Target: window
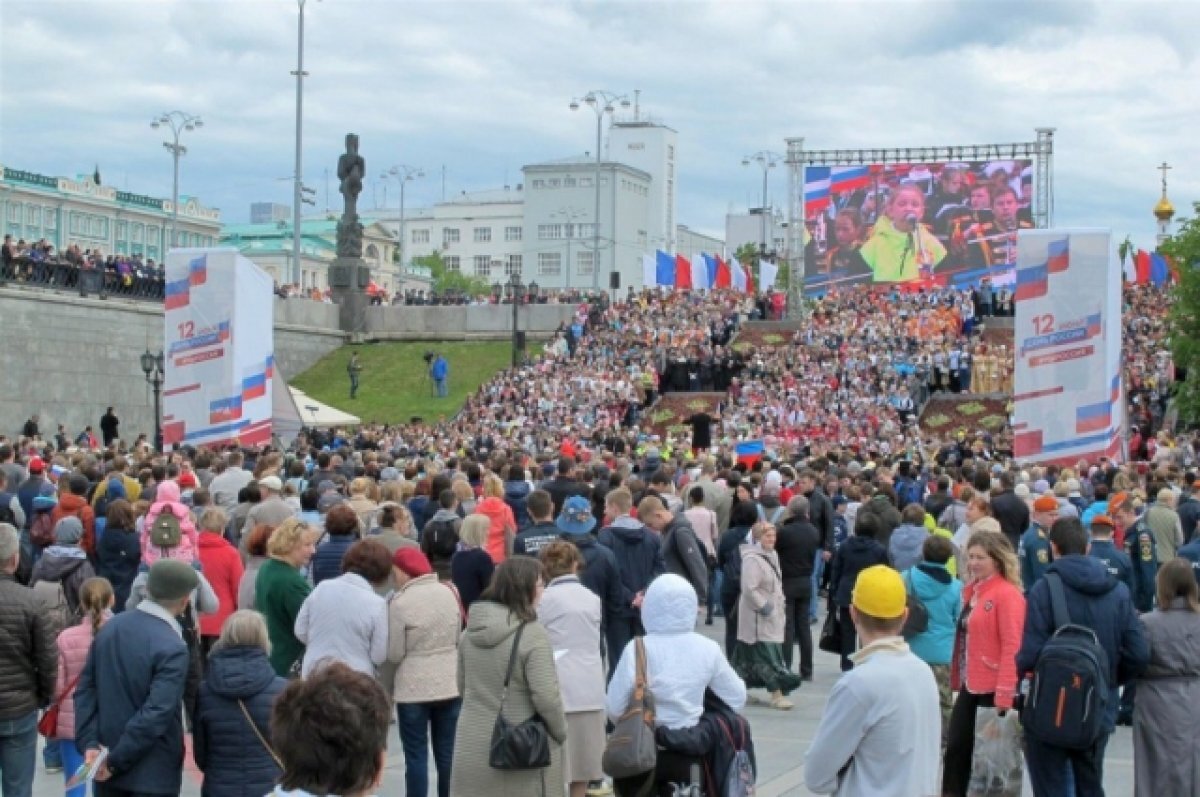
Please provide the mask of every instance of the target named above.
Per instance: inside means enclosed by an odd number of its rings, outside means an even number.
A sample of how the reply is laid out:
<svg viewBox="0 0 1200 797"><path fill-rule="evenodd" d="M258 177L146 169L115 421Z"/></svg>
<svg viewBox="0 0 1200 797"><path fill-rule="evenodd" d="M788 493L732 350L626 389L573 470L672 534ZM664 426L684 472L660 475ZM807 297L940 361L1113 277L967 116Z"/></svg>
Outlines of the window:
<svg viewBox="0 0 1200 797"><path fill-rule="evenodd" d="M579 239L582 238L590 238L595 235L596 225L592 223L579 223L581 224L567 225L567 233L566 237Z"/></svg>
<svg viewBox="0 0 1200 797"><path fill-rule="evenodd" d="M563 235L562 225L557 224L538 225L538 236L539 240L554 240L561 239Z"/></svg>
<svg viewBox="0 0 1200 797"><path fill-rule="evenodd" d="M594 183L592 177L581 177L578 182L579 187L593 187Z"/></svg>
<svg viewBox="0 0 1200 797"><path fill-rule="evenodd" d="M577 182L575 177L565 177L563 180L563 186L568 188L575 187Z"/></svg>
<svg viewBox="0 0 1200 797"><path fill-rule="evenodd" d="M412 229L411 234L412 244L428 244L430 240L430 231L427 229Z"/></svg>
<svg viewBox="0 0 1200 797"><path fill-rule="evenodd" d="M489 255L477 255L473 257L474 271L475 276L484 277L490 276L491 270L491 260Z"/></svg>
<svg viewBox="0 0 1200 797"><path fill-rule="evenodd" d="M581 251L576 253L577 263L577 275L584 276L589 276L593 274L594 268L594 252L588 251Z"/></svg>
<svg viewBox="0 0 1200 797"><path fill-rule="evenodd" d="M538 272L540 276L559 276L561 273L561 253L553 252L543 252L538 254Z"/></svg>
<svg viewBox="0 0 1200 797"><path fill-rule="evenodd" d="M505 241L511 242L516 241L521 241L523 237L523 231L521 226L510 226L505 228Z"/></svg>
<svg viewBox="0 0 1200 797"><path fill-rule="evenodd" d="M557 188L561 186L561 178L550 178L546 181L549 188Z"/></svg>
<svg viewBox="0 0 1200 797"><path fill-rule="evenodd" d="M540 189L545 188L545 179L533 179L530 186L534 189Z"/></svg>
<svg viewBox="0 0 1200 797"><path fill-rule="evenodd" d="M443 228L443 244L460 243L460 232L458 228Z"/></svg>
<svg viewBox="0 0 1200 797"><path fill-rule="evenodd" d="M474 242L481 243L491 242L492 238L492 231L490 227L475 227L473 232L474 238Z"/></svg>
<svg viewBox="0 0 1200 797"><path fill-rule="evenodd" d="M522 271L522 266L523 256L519 254L509 255L507 263L505 265L505 276L520 275Z"/></svg>
<svg viewBox="0 0 1200 797"><path fill-rule="evenodd" d="M448 256L443 259L447 268L448 269L457 272L461 270L460 260L460 256Z"/></svg>
<svg viewBox="0 0 1200 797"><path fill-rule="evenodd" d="M675 149L673 145L668 145L667 150L667 154L668 160L673 160L675 155Z"/></svg>

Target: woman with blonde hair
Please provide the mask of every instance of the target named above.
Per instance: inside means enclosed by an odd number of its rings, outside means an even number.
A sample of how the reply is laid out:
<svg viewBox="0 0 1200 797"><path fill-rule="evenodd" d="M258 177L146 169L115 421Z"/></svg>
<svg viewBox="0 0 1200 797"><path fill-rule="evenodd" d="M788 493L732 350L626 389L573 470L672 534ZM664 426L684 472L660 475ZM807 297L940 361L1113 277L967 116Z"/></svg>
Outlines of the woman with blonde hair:
<svg viewBox="0 0 1200 797"><path fill-rule="evenodd" d="M483 481L483 498L475 508L474 513L488 517L489 526L486 549L493 562L498 564L506 559L511 553L517 527L514 513L504 498L504 483L496 474L488 474Z"/></svg>
<svg viewBox="0 0 1200 797"><path fill-rule="evenodd" d="M1200 733L1200 718L1193 709L1200 700L1200 599L1192 563L1185 559L1177 558L1163 564L1157 575L1157 609L1141 618L1150 652L1149 665L1138 679L1133 718L1135 797L1156 797L1166 795L1200 794L1200 756L1193 741Z"/></svg>
<svg viewBox="0 0 1200 797"><path fill-rule="evenodd" d="M217 597L219 605L217 611L200 617L201 653L206 657L219 637L224 622L237 608L237 596L244 573L244 566L238 550L223 536L227 522L225 512L218 508L208 508L200 517L199 559L205 576Z"/></svg>
<svg viewBox="0 0 1200 797"><path fill-rule="evenodd" d="M196 765L205 775L201 791L202 797L257 797L271 792L282 771L269 744L271 736L270 721L272 705L288 682L274 673L269 658L270 644L266 625L261 615L251 609L231 613L223 624L208 661L208 666L200 690L193 740Z"/></svg>
<svg viewBox="0 0 1200 797"><path fill-rule="evenodd" d="M57 745L60 752L64 777L68 781L84 760L75 745L75 717L74 692L87 660L91 645L102 626L111 616L115 598L112 585L105 578L91 577L82 582L79 591L79 604L83 619L79 623L62 631L57 637L58 663L54 700L60 706L55 737L46 744ZM66 792L69 797L84 797L87 785L80 785Z"/></svg>
<svg viewBox="0 0 1200 797"><path fill-rule="evenodd" d="M974 531L967 543L967 564L971 579L963 591L963 607L960 615L951 665L951 686L959 691L949 721L943 771L943 794L965 797L971 776L977 709L991 706L1002 712L1011 711L1018 684L1016 656L1021 644L1026 609L1017 557L1006 537L998 531Z"/></svg>
<svg viewBox="0 0 1200 797"><path fill-rule="evenodd" d="M308 525L295 518L283 522L272 533L267 544L268 560L260 567L255 583L255 607L265 618L271 645L271 663L277 675L288 676L299 663L305 648L295 634L295 625L300 609L312 588L300 571L312 559L315 549L315 534Z"/></svg>
<svg viewBox="0 0 1200 797"><path fill-rule="evenodd" d="M479 597L490 583L495 569L495 564L485 548L489 538L490 521L485 515L473 514L464 519L460 533L460 546L453 556L450 567L451 577L450 581L458 592L463 606L469 608Z"/></svg>
<svg viewBox="0 0 1200 797"><path fill-rule="evenodd" d="M464 517L474 512L478 503L474 491L469 482L465 477L455 479L451 484L450 488L459 502L459 514Z"/></svg>
<svg viewBox="0 0 1200 797"><path fill-rule="evenodd" d="M376 514L378 510L378 504L370 498L369 493L371 480L364 477L357 477L350 483L350 498L346 505L353 510L358 520L360 536L364 536L374 526Z"/></svg>

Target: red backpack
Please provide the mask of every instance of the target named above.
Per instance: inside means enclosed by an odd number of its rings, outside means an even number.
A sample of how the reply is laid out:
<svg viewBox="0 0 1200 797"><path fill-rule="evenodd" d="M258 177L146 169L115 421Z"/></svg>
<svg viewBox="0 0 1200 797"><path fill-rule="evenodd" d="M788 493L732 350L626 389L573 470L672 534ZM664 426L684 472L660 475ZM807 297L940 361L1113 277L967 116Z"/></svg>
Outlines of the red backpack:
<svg viewBox="0 0 1200 797"><path fill-rule="evenodd" d="M55 543L54 523L51 510L47 510L36 513L30 529L30 538L33 545L38 548L45 548Z"/></svg>

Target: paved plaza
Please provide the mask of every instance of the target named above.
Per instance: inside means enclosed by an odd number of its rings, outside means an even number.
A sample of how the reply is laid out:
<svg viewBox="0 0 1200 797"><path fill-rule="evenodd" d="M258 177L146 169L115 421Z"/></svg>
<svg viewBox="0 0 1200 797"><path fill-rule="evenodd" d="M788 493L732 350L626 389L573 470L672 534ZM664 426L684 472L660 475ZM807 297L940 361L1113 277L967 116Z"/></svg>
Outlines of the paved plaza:
<svg viewBox="0 0 1200 797"><path fill-rule="evenodd" d="M804 757L815 731L828 694L840 674L836 656L817 651L814 680L790 696L796 707L790 711L782 712L749 704L745 712L752 725L759 769L758 797L804 797L813 794L804 787ZM1105 784L1109 795L1127 795L1133 792L1133 758L1132 733L1128 727L1119 728L1109 744L1105 767ZM383 797L399 797L404 794L404 763L398 736L394 725L389 745L387 769L383 786L379 793ZM60 775L46 775L40 765L34 788L35 797L55 797L62 794ZM186 797L200 797L200 774L189 764L182 793ZM720 642L723 638L722 620L716 619L712 627L698 626L706 635ZM436 780L431 763L431 794ZM1027 780L1024 795L1033 795ZM765 699L766 693L758 690L751 692Z"/></svg>

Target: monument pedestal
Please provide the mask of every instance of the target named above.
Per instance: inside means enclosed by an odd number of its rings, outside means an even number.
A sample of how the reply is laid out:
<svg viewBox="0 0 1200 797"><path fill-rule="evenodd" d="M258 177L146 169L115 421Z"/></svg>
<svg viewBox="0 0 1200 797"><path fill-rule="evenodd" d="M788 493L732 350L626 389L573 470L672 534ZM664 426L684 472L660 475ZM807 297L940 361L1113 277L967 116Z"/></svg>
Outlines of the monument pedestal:
<svg viewBox="0 0 1200 797"><path fill-rule="evenodd" d="M365 324L365 310L369 303L369 298L366 291L370 281L370 269L361 258L347 257L337 257L329 269L329 282L334 303L339 306L339 324L342 331L353 334L361 333Z"/></svg>

